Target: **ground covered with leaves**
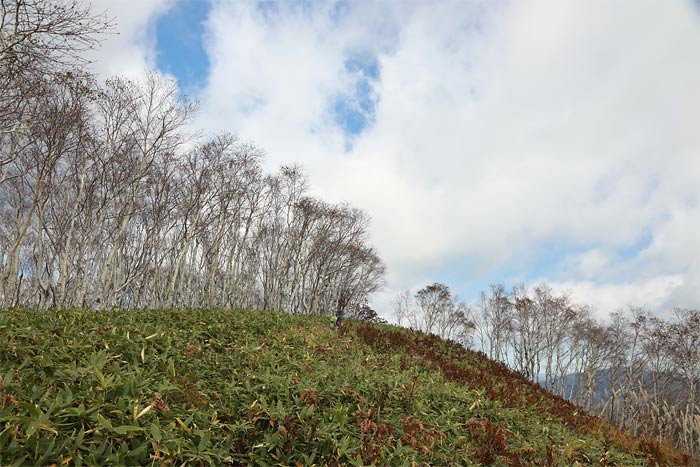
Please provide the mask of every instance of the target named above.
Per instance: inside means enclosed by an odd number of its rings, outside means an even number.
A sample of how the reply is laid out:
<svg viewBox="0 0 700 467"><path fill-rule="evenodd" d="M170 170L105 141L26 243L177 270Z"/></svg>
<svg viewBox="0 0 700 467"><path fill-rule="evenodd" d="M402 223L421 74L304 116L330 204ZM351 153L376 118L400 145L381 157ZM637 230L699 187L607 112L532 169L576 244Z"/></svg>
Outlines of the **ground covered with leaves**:
<svg viewBox="0 0 700 467"><path fill-rule="evenodd" d="M95 465L382 466L538 466L583 465L611 466L678 465L688 461L664 446L626 436L482 356L437 338L393 327L349 322L338 333L329 318L293 316L277 313L201 309L94 312L79 310L52 311L0 310L0 465Z"/></svg>

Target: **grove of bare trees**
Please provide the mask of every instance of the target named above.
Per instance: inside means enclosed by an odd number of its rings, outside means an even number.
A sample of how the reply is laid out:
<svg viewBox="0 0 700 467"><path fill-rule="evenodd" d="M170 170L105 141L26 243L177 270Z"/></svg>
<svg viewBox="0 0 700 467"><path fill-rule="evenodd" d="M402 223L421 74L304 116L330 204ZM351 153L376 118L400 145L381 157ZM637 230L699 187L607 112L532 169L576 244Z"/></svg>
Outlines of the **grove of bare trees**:
<svg viewBox="0 0 700 467"><path fill-rule="evenodd" d="M640 309L614 312L606 322L597 321L589 308L575 304L568 294L556 294L545 283L531 289L524 286L518 286L509 291L502 285L495 285L481 295L473 319L475 330L472 341L475 347L491 358L502 361L534 382L539 383L552 392L576 403L588 411L635 433L649 435L673 444L694 456L700 455L700 310L676 309L672 320L664 320Z"/></svg>
<svg viewBox="0 0 700 467"><path fill-rule="evenodd" d="M399 325L403 325L422 332L435 334L463 345L468 345L475 325L472 318L472 313L467 304L452 294L448 286L441 283L434 283L421 289L413 295L408 291L404 291L397 296L394 305L394 315Z"/></svg>
<svg viewBox="0 0 700 467"><path fill-rule="evenodd" d="M335 313L339 307L359 307L382 285L385 267L367 240L368 215L346 204L332 205L309 195L309 182L299 167L282 167L276 174L265 173L262 166L263 151L226 132L203 140L188 131L198 104L180 96L177 84L152 71L136 82L118 76L103 83L84 70L83 51L98 45L100 34L109 30L110 23L78 2L59 2L47 0L10 0L0 4L0 307L25 306L44 308L64 307L115 308L220 306L283 310L298 313Z"/></svg>
<svg viewBox="0 0 700 467"><path fill-rule="evenodd" d="M530 288L520 284L509 290L503 285L494 285L480 295L474 309L455 297L447 285L436 283L425 287L414 294L405 291L397 295L394 302L394 315L399 324L456 341L480 351L493 360L501 361L533 382L620 427L670 443L694 456L700 455L700 310L676 309L672 320L664 320L638 308L613 313L607 321L599 322L588 307L576 304L568 294L556 294L546 283Z"/></svg>

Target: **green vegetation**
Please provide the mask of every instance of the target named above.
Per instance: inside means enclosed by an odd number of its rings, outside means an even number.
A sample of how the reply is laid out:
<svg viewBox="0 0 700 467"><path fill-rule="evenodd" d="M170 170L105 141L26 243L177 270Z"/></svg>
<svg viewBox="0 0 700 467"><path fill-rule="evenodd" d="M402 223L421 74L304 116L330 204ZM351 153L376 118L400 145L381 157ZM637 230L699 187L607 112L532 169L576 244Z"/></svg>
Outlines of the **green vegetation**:
<svg viewBox="0 0 700 467"><path fill-rule="evenodd" d="M327 318L272 313L202 309L99 312L74 310L43 312L20 310L0 310L0 465L173 465L336 466L343 465L412 466L441 465L545 466L568 465L635 466L683 462L667 448L633 439L577 411L575 407L548 394L496 363L438 338L393 327L350 322L338 334Z"/></svg>

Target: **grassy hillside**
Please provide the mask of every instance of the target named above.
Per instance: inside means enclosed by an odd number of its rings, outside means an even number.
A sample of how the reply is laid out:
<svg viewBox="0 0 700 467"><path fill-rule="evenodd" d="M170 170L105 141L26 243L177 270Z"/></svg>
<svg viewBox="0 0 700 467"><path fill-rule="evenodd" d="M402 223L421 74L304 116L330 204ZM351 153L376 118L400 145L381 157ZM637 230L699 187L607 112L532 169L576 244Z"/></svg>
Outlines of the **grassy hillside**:
<svg viewBox="0 0 700 467"><path fill-rule="evenodd" d="M0 465L174 465L337 466L341 465L414 466L441 465L547 466L566 465L632 466L683 463L683 459L663 447L629 438L483 357L439 339L389 326L349 323L337 334L328 318L297 317L279 313L208 310L167 310L101 313L82 311L43 312L0 310Z"/></svg>

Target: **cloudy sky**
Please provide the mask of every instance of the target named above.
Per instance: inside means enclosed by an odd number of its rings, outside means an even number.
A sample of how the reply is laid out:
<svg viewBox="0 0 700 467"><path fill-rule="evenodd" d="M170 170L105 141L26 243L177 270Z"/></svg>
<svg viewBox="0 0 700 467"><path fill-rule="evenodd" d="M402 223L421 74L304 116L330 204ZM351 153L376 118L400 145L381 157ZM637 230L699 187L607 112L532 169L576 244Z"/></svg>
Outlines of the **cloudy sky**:
<svg viewBox="0 0 700 467"><path fill-rule="evenodd" d="M94 66L103 76L114 73L137 77L147 66L178 79L183 92L201 100L201 113L195 124L210 133L228 129L266 149L268 169L299 162L310 176L314 194L333 202L347 201L371 214L371 239L389 269L387 292L376 297L374 307L389 318L392 298L400 291L441 280L467 301L493 283L547 283L572 293L577 302L593 305L601 317L629 305L645 307L664 315L675 306L700 308L700 7L695 0L624 0L432 1L422 0L257 2L236 0L98 0L91 4L117 19L119 34L107 38Z"/></svg>

